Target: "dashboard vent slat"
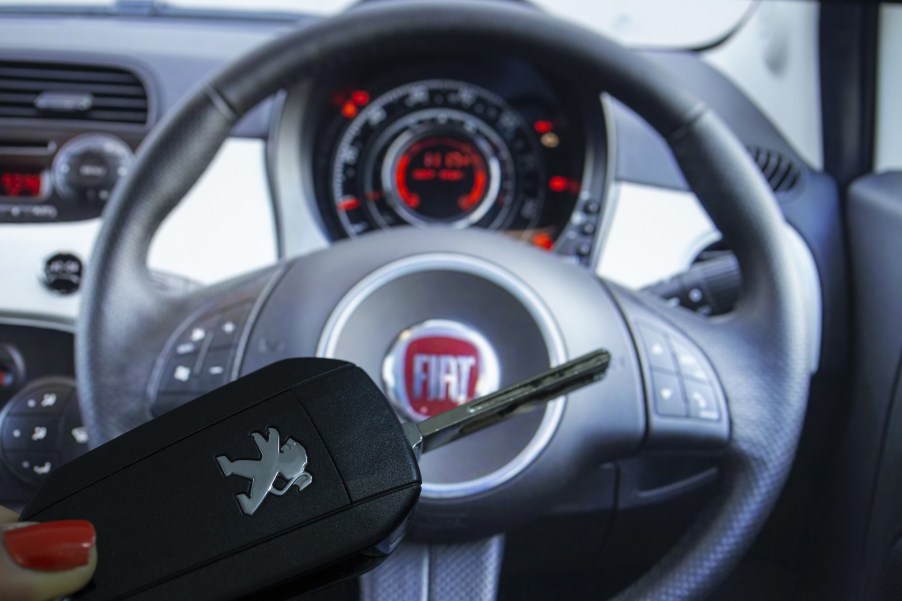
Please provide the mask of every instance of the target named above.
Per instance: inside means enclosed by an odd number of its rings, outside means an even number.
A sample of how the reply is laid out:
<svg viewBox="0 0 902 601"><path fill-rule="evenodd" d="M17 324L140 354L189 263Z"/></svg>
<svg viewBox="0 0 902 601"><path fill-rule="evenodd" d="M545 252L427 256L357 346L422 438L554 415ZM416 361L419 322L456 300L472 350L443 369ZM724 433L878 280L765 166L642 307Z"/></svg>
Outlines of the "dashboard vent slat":
<svg viewBox="0 0 902 601"><path fill-rule="evenodd" d="M800 181L801 169L795 161L778 152L768 149L757 147L749 147L749 151L774 193L786 193L793 189Z"/></svg>
<svg viewBox="0 0 902 601"><path fill-rule="evenodd" d="M147 124L149 107L146 87L135 74L123 69L90 65L71 65L59 63L45 63L13 61L0 61L0 118L91 121L100 122L139 124ZM79 98L85 101L68 103L63 102L49 103L39 101L49 96L59 98Z"/></svg>
<svg viewBox="0 0 902 601"><path fill-rule="evenodd" d="M66 81L134 84L135 78L132 74L122 71L93 69L87 72L84 68L64 69L24 67L10 67L0 62L0 78L47 81L45 80Z"/></svg>

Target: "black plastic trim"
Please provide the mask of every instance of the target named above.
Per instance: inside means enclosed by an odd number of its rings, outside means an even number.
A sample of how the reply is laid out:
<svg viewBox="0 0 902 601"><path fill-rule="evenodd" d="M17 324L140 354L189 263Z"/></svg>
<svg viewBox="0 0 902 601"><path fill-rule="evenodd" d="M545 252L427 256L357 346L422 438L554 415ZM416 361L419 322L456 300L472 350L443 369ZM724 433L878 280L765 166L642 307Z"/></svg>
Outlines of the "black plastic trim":
<svg viewBox="0 0 902 601"><path fill-rule="evenodd" d="M834 176L843 190L855 179L873 170L876 103L876 77L879 34L879 2L822 2L820 9L819 33L820 37L820 72L824 167L826 171Z"/></svg>

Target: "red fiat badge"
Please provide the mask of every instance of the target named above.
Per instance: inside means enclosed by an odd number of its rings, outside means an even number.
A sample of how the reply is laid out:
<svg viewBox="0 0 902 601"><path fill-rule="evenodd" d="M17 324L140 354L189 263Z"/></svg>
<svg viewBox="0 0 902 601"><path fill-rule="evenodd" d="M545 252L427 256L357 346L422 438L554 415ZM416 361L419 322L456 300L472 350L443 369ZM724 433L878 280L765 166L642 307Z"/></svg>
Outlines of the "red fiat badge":
<svg viewBox="0 0 902 601"><path fill-rule="evenodd" d="M471 327L450 320L431 320L403 331L384 360L383 375L388 395L410 419L421 420L437 415L497 389L500 378L497 355L485 338Z"/></svg>

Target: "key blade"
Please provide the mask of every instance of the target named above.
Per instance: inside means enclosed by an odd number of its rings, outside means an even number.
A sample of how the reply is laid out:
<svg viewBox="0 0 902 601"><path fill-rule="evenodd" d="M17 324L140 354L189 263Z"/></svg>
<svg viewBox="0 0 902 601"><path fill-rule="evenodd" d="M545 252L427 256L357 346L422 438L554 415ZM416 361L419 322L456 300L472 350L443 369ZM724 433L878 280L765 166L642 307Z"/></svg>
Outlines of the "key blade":
<svg viewBox="0 0 902 601"><path fill-rule="evenodd" d="M420 452L428 452L500 421L523 408L551 400L595 382L603 378L610 363L610 354L605 350L597 350L556 367L522 382L469 402L417 424L411 423L404 424L405 432L411 445Z"/></svg>

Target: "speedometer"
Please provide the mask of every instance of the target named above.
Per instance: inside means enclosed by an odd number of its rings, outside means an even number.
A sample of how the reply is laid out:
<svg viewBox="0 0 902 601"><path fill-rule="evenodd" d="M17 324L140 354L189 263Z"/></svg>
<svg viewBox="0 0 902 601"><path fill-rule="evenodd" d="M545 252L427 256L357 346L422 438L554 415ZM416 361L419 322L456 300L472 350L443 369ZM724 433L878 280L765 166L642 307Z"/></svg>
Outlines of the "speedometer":
<svg viewBox="0 0 902 601"><path fill-rule="evenodd" d="M371 101L363 91L354 94L340 106L344 116L350 120L337 142L331 169L331 195L342 227L350 237L372 230L402 225L460 228L473 226L509 230L525 237L533 232L546 201L547 176L539 140L520 113L495 94L474 84L453 80L423 80L391 89Z"/></svg>
<svg viewBox="0 0 902 601"><path fill-rule="evenodd" d="M601 215L606 156L604 128L596 94L559 75L542 73L530 65L512 58L480 58L478 63L461 58L359 66L309 88L302 85L285 104L287 115L300 120L301 144L299 184L316 206L325 232L333 239L350 238L400 226L423 228L482 228L501 232L580 263L591 260ZM292 157L288 146L276 156Z"/></svg>

